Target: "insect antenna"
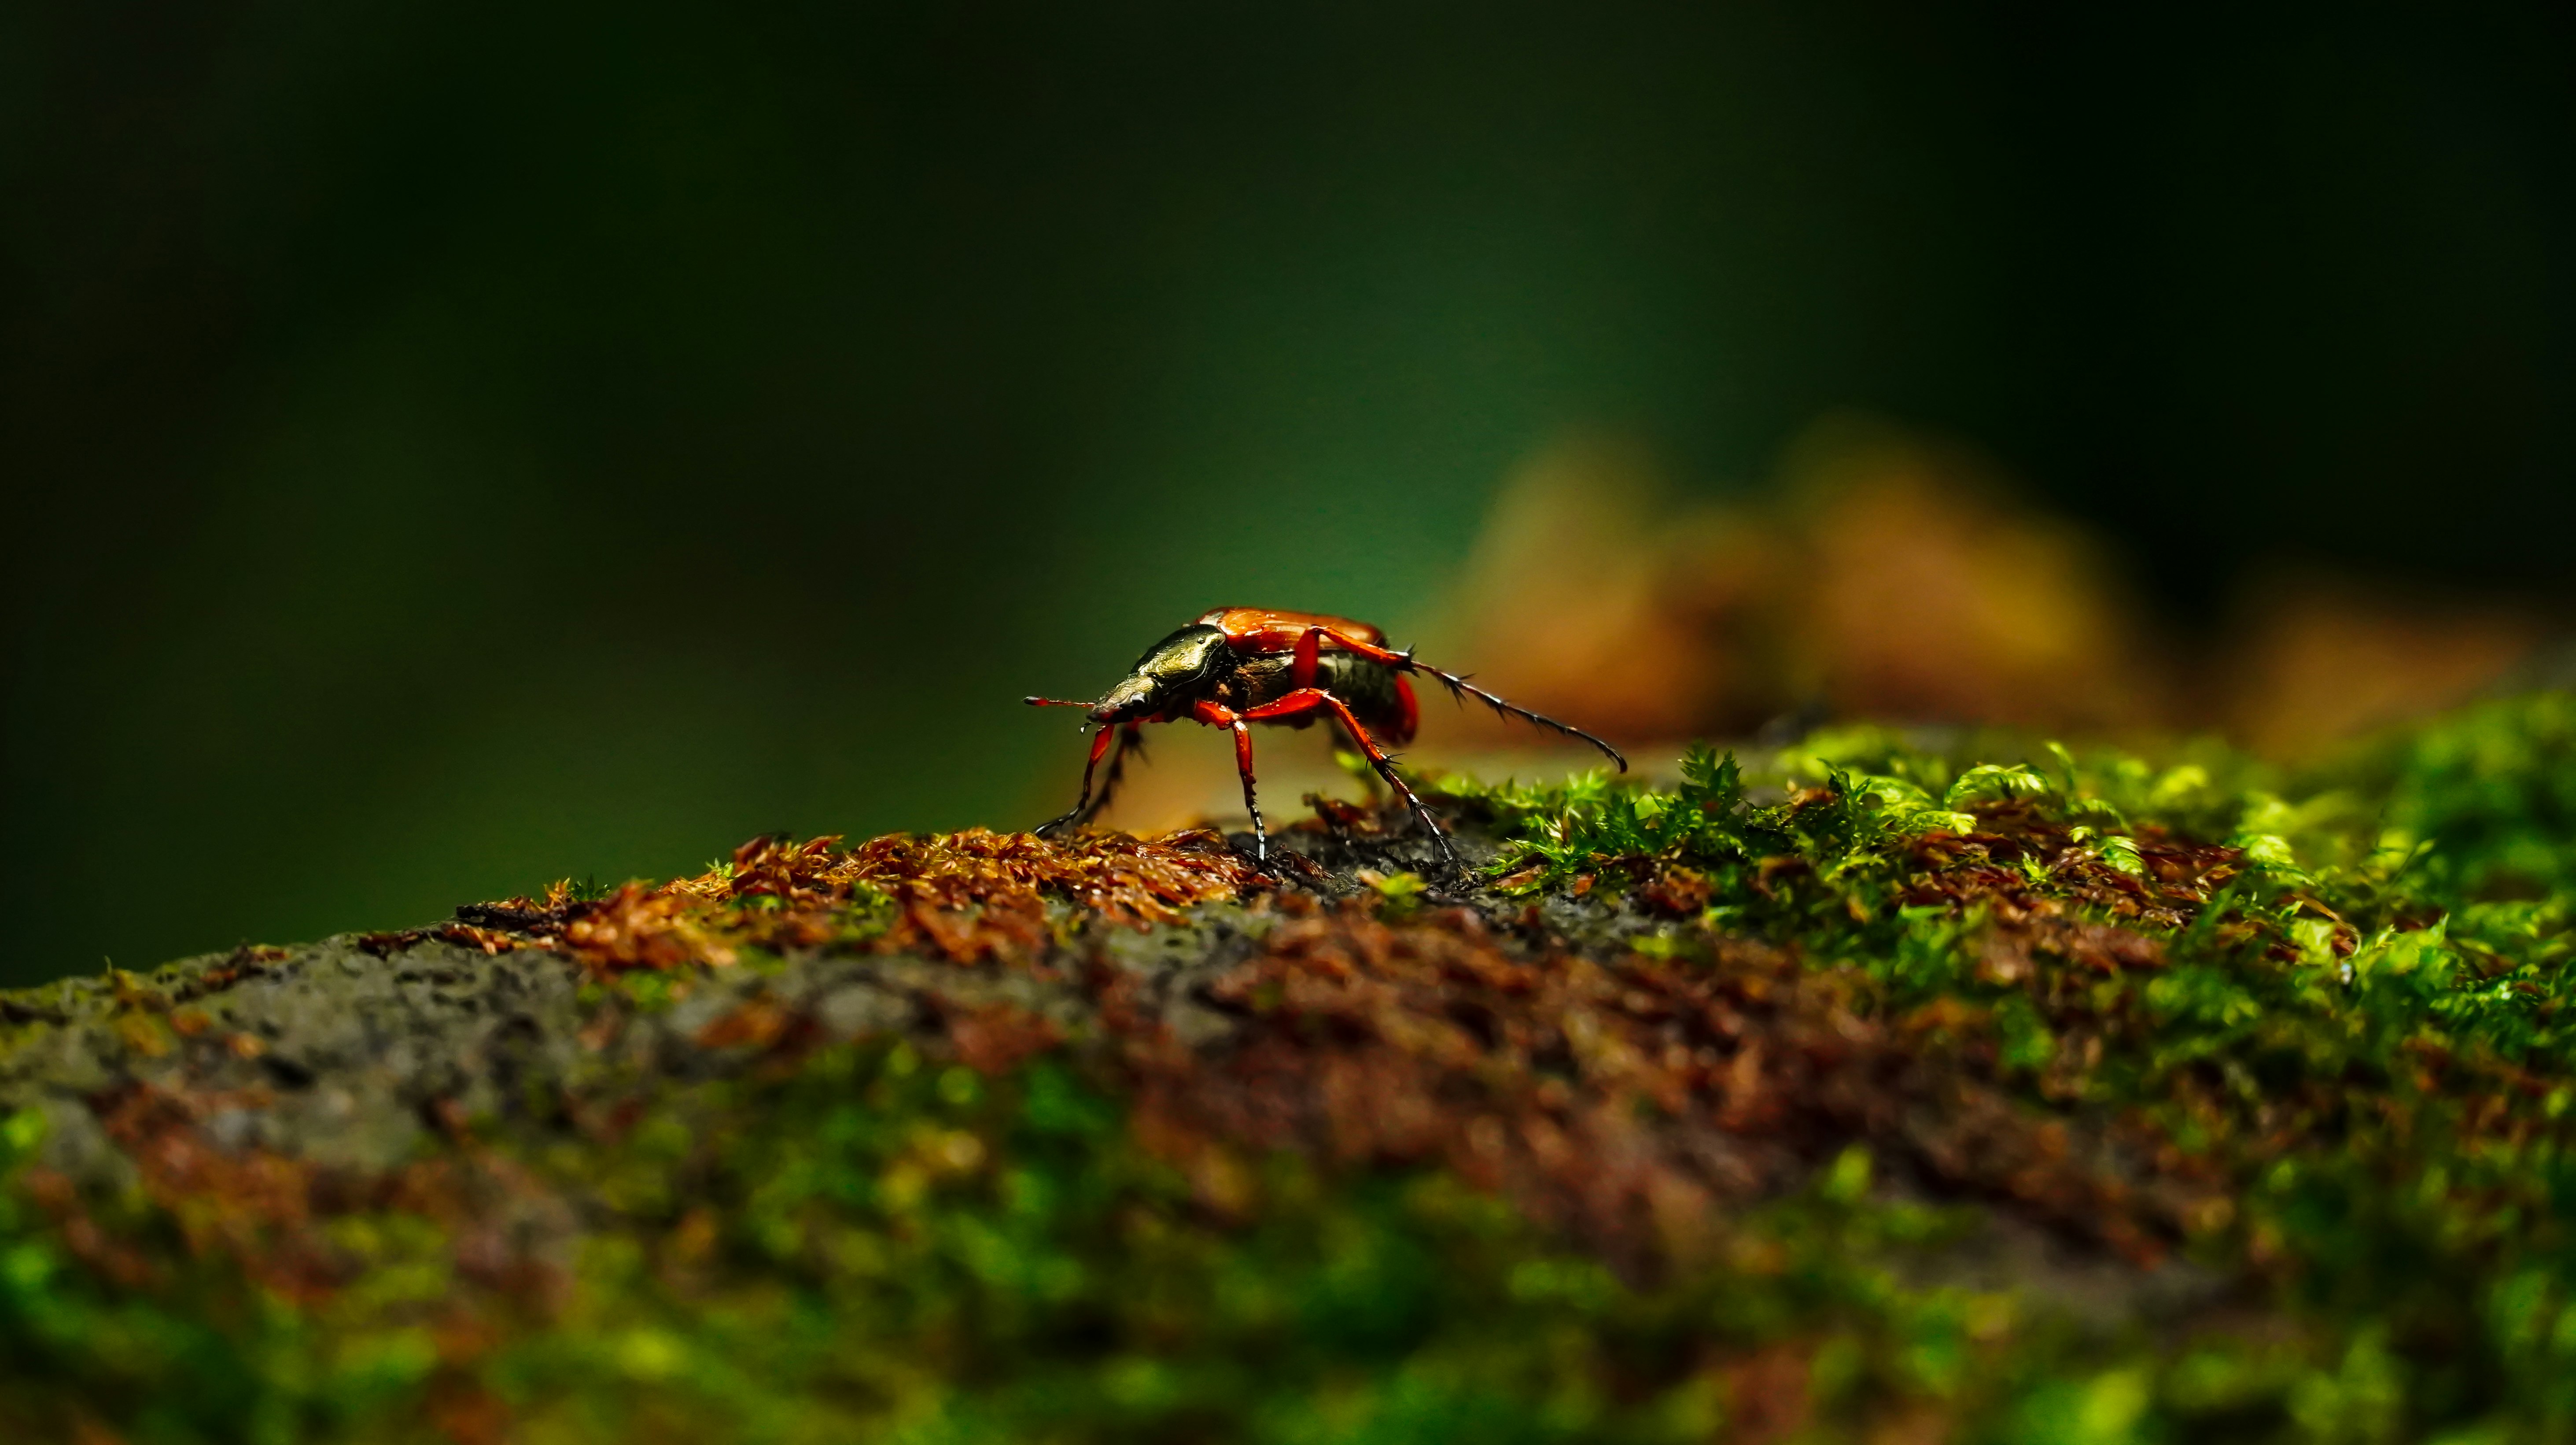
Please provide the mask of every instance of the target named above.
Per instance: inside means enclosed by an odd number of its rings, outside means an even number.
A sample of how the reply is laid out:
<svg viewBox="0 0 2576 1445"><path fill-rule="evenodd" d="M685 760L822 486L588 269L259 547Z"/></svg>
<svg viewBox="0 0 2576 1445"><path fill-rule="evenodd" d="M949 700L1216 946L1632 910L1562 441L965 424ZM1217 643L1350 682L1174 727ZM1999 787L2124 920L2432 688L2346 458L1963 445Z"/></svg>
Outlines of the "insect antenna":
<svg viewBox="0 0 2576 1445"><path fill-rule="evenodd" d="M1429 674L1437 680L1457 699L1472 696L1492 708L1500 716L1514 716L1581 740L1597 748L1615 762L1623 773L1628 769L1628 762L1618 750L1606 741L1586 731L1512 703L1471 683L1466 678L1412 660L1409 649L1406 656L1412 670Z"/></svg>

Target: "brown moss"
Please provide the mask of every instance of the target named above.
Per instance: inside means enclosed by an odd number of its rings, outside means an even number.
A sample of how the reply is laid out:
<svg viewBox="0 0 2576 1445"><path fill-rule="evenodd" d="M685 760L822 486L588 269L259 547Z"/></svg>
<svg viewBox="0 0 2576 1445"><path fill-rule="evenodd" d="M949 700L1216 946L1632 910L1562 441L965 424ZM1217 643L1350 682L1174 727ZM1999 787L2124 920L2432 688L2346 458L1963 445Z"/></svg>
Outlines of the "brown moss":
<svg viewBox="0 0 2576 1445"><path fill-rule="evenodd" d="M443 1340L464 1341L492 1334L483 1306L546 1311L567 1283L542 1252L533 1220L563 1213L553 1194L516 1162L478 1146L452 1112L441 1120L456 1148L386 1172L326 1166L260 1146L219 1143L205 1125L220 1113L265 1111L274 1101L263 1091L192 1091L135 1083L92 1101L105 1131L136 1165L146 1195L175 1223L192 1255L226 1259L262 1288L303 1305L320 1304L361 1276L369 1263L332 1240L330 1221L350 1215L392 1212L427 1220L444 1232L457 1276L478 1288L450 1295L432 1321ZM70 1188L37 1189L72 1240L107 1237L89 1221L87 1204ZM107 1273L122 1277L129 1261L101 1260ZM555 1219L556 1233L570 1226L569 1216Z"/></svg>
<svg viewBox="0 0 2576 1445"><path fill-rule="evenodd" d="M745 947L776 949L866 940L880 950L924 949L957 962L1034 959L1055 941L1049 905L1070 906L1116 925L1139 926L1178 921L1189 906L1232 898L1271 885L1210 830L1189 830L1154 839L1095 833L1063 842L979 829L940 835L891 835L845 850L836 835L800 841L763 836L741 845L728 865L655 887L630 882L597 902L572 901L562 884L543 899L517 898L468 910L472 917L516 930L516 943L560 946L600 972L674 968L691 962L730 965Z"/></svg>
<svg viewBox="0 0 2576 1445"><path fill-rule="evenodd" d="M1238 1012L1243 1029L1219 1056L1191 1050L1158 1033L1141 1009L1108 1009L1138 1083L1137 1128L1199 1179L1206 1150L1290 1149L1345 1166L1438 1162L1586 1240L1631 1274L1651 1273L1663 1259L1705 1255L1732 1205L1780 1194L1846 1141L1863 1140L1943 1187L2017 1201L2029 1214L2145 1261L2157 1257L2200 1207L2200 1183L2178 1173L2151 1178L2153 1154L2027 1106L1995 1082L1991 1031L1936 1017L1869 1018L1857 972L1804 966L1782 949L1703 935L1706 958L1515 956L1464 910L1390 923L1355 905L1327 909L1298 898L1259 954L1212 985L1211 999Z"/></svg>
<svg viewBox="0 0 2576 1445"><path fill-rule="evenodd" d="M960 1061L988 1077L1004 1074L1026 1059L1053 1048L1065 1040L1063 1030L1044 1016L1007 1004L967 1006L942 1002L941 1011Z"/></svg>

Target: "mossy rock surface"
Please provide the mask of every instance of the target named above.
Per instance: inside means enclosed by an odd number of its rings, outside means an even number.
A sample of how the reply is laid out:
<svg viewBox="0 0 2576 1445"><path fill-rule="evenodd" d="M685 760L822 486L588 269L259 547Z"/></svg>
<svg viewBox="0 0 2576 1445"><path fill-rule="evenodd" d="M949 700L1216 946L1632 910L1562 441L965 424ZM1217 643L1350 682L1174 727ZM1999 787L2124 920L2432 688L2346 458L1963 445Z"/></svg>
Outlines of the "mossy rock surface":
<svg viewBox="0 0 2576 1445"><path fill-rule="evenodd" d="M435 927L236 952L0 996L0 1434L95 1441L2560 1439L2576 1433L2575 1094L2566 994L2576 870L2576 703L2549 695L2494 703L2298 775L2205 747L2134 756L2004 736L1837 731L1747 762L1696 751L1676 787L1444 785L1470 875L1442 876L1401 815L1321 801L1266 873L1220 835L756 840L697 878L473 904Z"/></svg>

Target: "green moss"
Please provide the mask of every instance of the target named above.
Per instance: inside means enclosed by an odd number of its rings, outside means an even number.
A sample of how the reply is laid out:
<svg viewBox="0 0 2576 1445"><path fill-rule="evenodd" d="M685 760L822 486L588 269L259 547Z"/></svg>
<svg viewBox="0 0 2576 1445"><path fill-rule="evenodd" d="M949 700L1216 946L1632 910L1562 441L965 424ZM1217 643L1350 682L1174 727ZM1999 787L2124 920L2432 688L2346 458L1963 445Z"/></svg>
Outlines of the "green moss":
<svg viewBox="0 0 2576 1445"><path fill-rule="evenodd" d="M2041 1101L2144 1114L2205 1168L2239 1185L2228 1225L2195 1243L2211 1265L2278 1281L2286 1315L2328 1340L2333 1373L2278 1376L2203 1352L2156 1371L2049 1386L2018 1417L2045 1438L2129 1438L2102 1420L2152 1421L2205 1401L2243 1415L2254 1375L2274 1380L2272 1428L2308 1438L2390 1438L2482 1418L2510 1433L2564 1437L2575 1423L2576 1316L2570 1252L2568 917L2576 866L2576 705L2554 695L2490 704L2311 776L2281 779L2236 758L2077 757L2051 743L2036 761L1972 764L1867 731L1817 739L1780 761L1794 795L1767 808L1744 801L1731 760L1695 753L1672 794L1628 795L1594 780L1481 794L1516 829L1516 846L1496 871L1533 890L1572 876L1691 863L1717 882L1707 916L1871 972L1889 1009L1956 997L1988 1006L2002 1065ZM2052 969L2000 981L1978 966L1991 921L1969 892L1923 905L1923 835L1978 837L1998 810L2035 806L2043 829L1984 839L2021 874L2015 900L2139 931L2161 944L2162 968L2110 973L2075 990ZM2138 874L2138 828L2221 839L2238 851L2225 882L2177 924L2101 908L2072 852ZM2038 1083L2069 1030L2101 1041L2098 1059Z"/></svg>
<svg viewBox="0 0 2576 1445"><path fill-rule="evenodd" d="M2014 1199L1941 1196L1903 1159L1823 1139L1803 1185L1728 1213L1697 1245L1640 1269L1437 1168L1228 1147L1182 1160L1140 1126L1134 1078L1101 1050L1010 1051L986 1073L912 1037L815 1044L769 1026L751 1067L621 1072L464 1124L388 1180L352 1180L327 1218L255 1213L257 1175L203 1194L108 1195L49 1179L34 1111L1 1126L0 1425L27 1439L101 1428L129 1441L519 1440L1702 1440L1724 1432L2018 1441L2544 1439L2576 1438L2576 1089L2567 1006L2576 874L2576 705L2556 696L2492 703L2309 773L2283 774L2208 747L2143 757L1980 735L1932 746L1880 729L1822 735L1754 769L1696 750L1674 788L1448 786L1502 845L1495 916L1537 902L1675 970L1706 969L1735 946L1783 948L1920 1052L1957 1057L2139 1198L2177 1198L2160 1268L2019 1224ZM588 1015L672 1016L707 974L631 972L582 990ZM1418 928L1439 916L1412 875L1388 871L1369 906ZM161 1027L140 994L115 1008Z"/></svg>
<svg viewBox="0 0 2576 1445"><path fill-rule="evenodd" d="M472 1381L519 1411L529 1438L830 1440L879 1431L904 1439L1695 1439L1724 1408L1700 1366L1710 1344L1832 1337L1848 1352L1836 1397L1910 1391L1973 1395L1963 1320L2004 1307L1957 1291L1908 1294L1893 1287L1884 1262L1943 1233L1939 1212L1868 1203L1846 1168L1748 1224L1737 1251L1748 1262L1641 1292L1549 1242L1506 1207L1437 1173L1328 1181L1287 1155L1262 1166L1253 1218L1221 1221L1193 1204L1188 1183L1126 1139L1117 1102L1050 1062L990 1082L891 1045L827 1050L790 1077L746 1090L718 1084L671 1093L613 1149L567 1160L610 1211L570 1264L566 1301L472 1362ZM20 1214L10 1215L2 1328L21 1420L77 1411L153 1439L415 1438L411 1416L442 1375L437 1309L452 1297L445 1239L416 1216L344 1218L333 1232L363 1267L324 1307L298 1310L209 1261L190 1266L186 1284L119 1300ZM685 1183L663 1191L616 1188L626 1172ZM10 1147L36 1142L20 1115Z"/></svg>

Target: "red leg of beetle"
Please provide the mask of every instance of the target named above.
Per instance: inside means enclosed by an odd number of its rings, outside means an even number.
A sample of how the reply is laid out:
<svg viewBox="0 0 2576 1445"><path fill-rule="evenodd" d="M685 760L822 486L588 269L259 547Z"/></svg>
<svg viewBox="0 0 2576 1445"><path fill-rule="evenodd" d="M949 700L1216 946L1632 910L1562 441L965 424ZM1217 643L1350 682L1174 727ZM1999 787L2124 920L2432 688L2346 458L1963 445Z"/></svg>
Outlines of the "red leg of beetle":
<svg viewBox="0 0 2576 1445"><path fill-rule="evenodd" d="M1583 730L1513 704L1470 683L1464 678L1416 661L1409 651L1401 652L1324 628L1311 628L1299 640L1298 659L1302 667L1308 645L1328 637L1336 646L1395 668L1402 672L1421 672L1436 679L1457 696L1472 695L1502 715L1516 716L1591 744L1615 761L1622 772L1627 770L1626 758L1607 742ZM1312 673L1311 669L1297 675L1298 686L1309 686Z"/></svg>
<svg viewBox="0 0 2576 1445"><path fill-rule="evenodd" d="M1406 801L1424 826L1453 873L1463 869L1435 816L1393 769L1392 761L1344 702L1327 691L1317 688L1297 689L1272 702L1245 711L1239 716L1245 721L1266 721L1321 709L1330 709L1360 746L1379 775Z"/></svg>
<svg viewBox="0 0 2576 1445"><path fill-rule="evenodd" d="M1369 745L1359 737L1354 735L1336 719L1335 725L1337 754L1346 745L1348 751L1354 754L1365 755ZM1377 788L1370 787L1368 797L1374 803L1382 796Z"/></svg>
<svg viewBox="0 0 2576 1445"><path fill-rule="evenodd" d="M1032 830L1036 836L1043 836L1066 825L1078 823L1092 811L1092 787L1094 774L1102 758L1109 748L1118 729L1102 726L1094 736L1084 772L1080 796L1074 808ZM1113 784L1118 769L1113 765Z"/></svg>
<svg viewBox="0 0 2576 1445"><path fill-rule="evenodd" d="M1292 687L1298 689L1314 687L1319 664L1320 646L1325 629L1309 628L1300 636L1294 653L1291 674Z"/></svg>
<svg viewBox="0 0 2576 1445"><path fill-rule="evenodd" d="M1212 701L1200 701L1193 709L1193 718L1207 725L1228 728L1232 733L1245 802L1255 831L1257 863L1266 866L1266 827L1258 806L1253 761L1253 749L1246 715L1236 713Z"/></svg>
<svg viewBox="0 0 2576 1445"><path fill-rule="evenodd" d="M1132 721L1120 725L1118 739L1108 758L1108 766L1098 793L1084 812L1081 820L1086 822L1100 815L1110 806L1115 792L1123 780L1124 769L1131 758L1141 762L1145 760L1145 751L1140 724Z"/></svg>

